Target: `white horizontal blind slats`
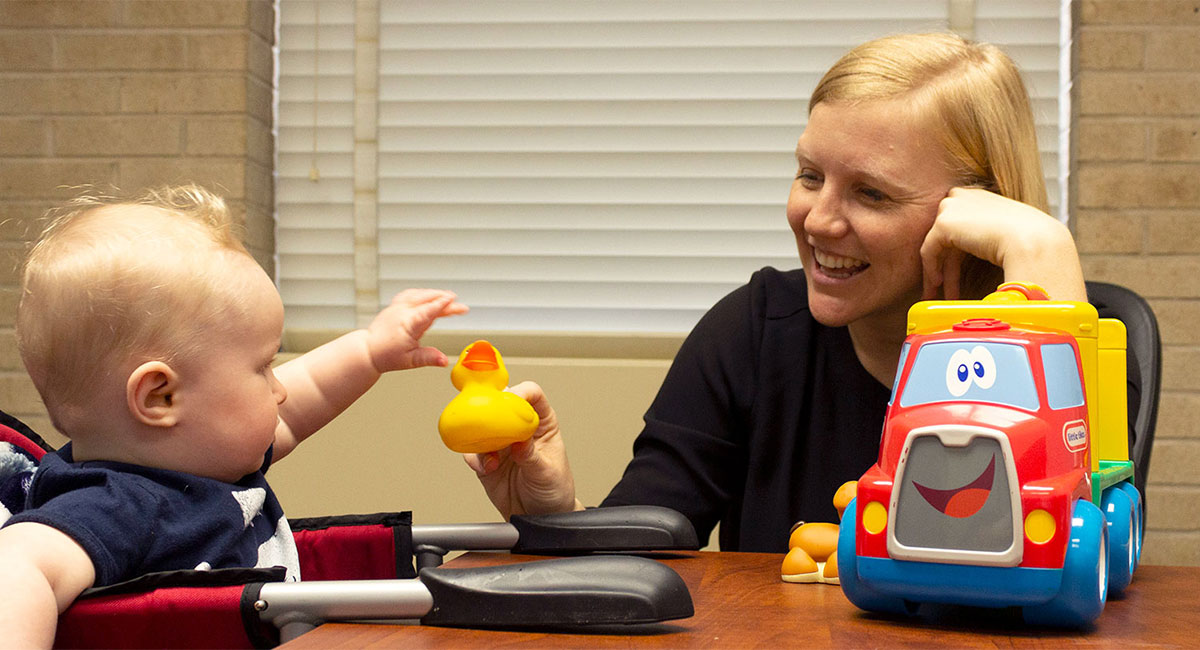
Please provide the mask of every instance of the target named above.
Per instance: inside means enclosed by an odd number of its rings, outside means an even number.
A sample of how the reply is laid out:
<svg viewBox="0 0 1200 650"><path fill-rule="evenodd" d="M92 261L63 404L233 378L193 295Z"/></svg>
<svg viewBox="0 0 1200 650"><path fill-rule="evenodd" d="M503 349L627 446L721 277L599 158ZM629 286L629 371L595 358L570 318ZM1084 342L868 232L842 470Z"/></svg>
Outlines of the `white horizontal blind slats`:
<svg viewBox="0 0 1200 650"><path fill-rule="evenodd" d="M1022 71L1032 102L1048 195L1052 214L1060 215L1061 209L1059 134L1060 54L1059 40L1061 3L1044 0L976 0L975 39L1000 45Z"/></svg>
<svg viewBox="0 0 1200 650"><path fill-rule="evenodd" d="M354 326L354 235L353 206L355 2L345 0L314 2L283 0L280 7L277 101L276 226L277 275L287 312L287 326L293 328L346 328ZM293 246L299 233L318 234L326 245L317 248ZM319 171L319 183L309 179L313 167Z"/></svg>
<svg viewBox="0 0 1200 650"><path fill-rule="evenodd" d="M473 0L457 2L384 2L379 4L378 241L381 300L408 286L435 286L456 290L473 311L439 327L476 330L686 332L706 309L763 265L797 268L796 246L783 216L794 168L793 148L805 122L808 94L826 68L854 44L894 32L942 30L947 26L947 0L808 2ZM353 1L321 2L320 116L314 132L311 103L312 2L285 0L281 3L279 209L280 283L292 327L350 327L353 323ZM978 2L976 36L1003 45L1028 72L1046 171L1057 171L1058 15L1042 2ZM321 152L321 182L307 180L314 136Z"/></svg>
<svg viewBox="0 0 1200 650"><path fill-rule="evenodd" d="M387 3L382 8L384 23L470 23L485 22L499 24L508 22L541 23L585 22L599 24L615 22L664 23L675 24L688 21L737 21L754 20L770 22L782 19L799 20L881 20L907 18L917 15L933 18L945 17L945 0L858 0L851 2L776 0L758 0L751 2L730 2L726 0L586 0L506 0L502 2L480 2L476 0L427 0ZM1022 0L1035 3L1039 0Z"/></svg>
<svg viewBox="0 0 1200 650"><path fill-rule="evenodd" d="M400 260L433 249L454 260L444 283L472 305L472 313L452 326L485 329L538 329L567 326L589 331L687 330L710 305L765 264L796 268L795 245L782 214L794 167L792 150L804 118L807 95L825 69L853 43L894 29L899 20L916 29L943 29L943 2L906 3L908 11L887 8L885 17L839 13L817 3L603 3L530 2L479 13L463 5L423 6L413 15L397 3L383 8L380 99L380 253L385 286L413 284L432 278ZM409 107L434 116L431 123L414 123ZM429 207L446 203L467 216L455 217Z"/></svg>

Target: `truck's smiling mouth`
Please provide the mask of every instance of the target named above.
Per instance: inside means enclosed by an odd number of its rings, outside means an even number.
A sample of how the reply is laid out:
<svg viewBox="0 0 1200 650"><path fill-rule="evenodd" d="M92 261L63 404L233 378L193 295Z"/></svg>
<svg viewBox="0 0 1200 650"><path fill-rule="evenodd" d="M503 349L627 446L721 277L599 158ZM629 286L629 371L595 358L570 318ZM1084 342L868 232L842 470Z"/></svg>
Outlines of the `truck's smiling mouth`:
<svg viewBox="0 0 1200 650"><path fill-rule="evenodd" d="M956 489L937 489L924 486L913 480L913 485L929 504L943 514L960 519L971 517L979 511L987 501L992 489L996 462L994 454L988 465L978 477L968 484Z"/></svg>

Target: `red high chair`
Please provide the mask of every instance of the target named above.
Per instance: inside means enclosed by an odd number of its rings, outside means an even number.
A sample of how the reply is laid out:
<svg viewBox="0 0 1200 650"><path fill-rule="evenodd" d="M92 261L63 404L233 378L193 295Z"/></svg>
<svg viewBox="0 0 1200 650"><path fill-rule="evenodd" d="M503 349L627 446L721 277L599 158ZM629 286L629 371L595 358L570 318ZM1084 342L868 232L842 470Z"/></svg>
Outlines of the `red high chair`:
<svg viewBox="0 0 1200 650"><path fill-rule="evenodd" d="M675 511L654 507L622 507L540 516L514 516L510 523L414 526L409 512L342 516L290 520L300 558L302 582L283 582L283 568L162 572L86 592L60 617L55 647L271 647L330 621L398 619L438 626L559 629L579 626L648 623L692 616L693 606L687 587L673 570L649 558L630 555L583 555L606 551L696 550L700 547L690 523ZM580 556L495 567L452 569L438 566L450 550L508 550L518 553ZM25 453L34 463L52 448L23 423L0 411L0 458ZM13 479L0 468L0 488Z"/></svg>

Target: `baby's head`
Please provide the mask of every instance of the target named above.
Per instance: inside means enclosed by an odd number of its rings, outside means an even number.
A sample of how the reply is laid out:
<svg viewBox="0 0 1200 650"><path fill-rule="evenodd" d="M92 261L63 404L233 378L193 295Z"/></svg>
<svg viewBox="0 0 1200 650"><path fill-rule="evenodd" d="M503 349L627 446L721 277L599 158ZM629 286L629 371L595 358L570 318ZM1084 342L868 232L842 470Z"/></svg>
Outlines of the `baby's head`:
<svg viewBox="0 0 1200 650"><path fill-rule="evenodd" d="M72 439L104 427L103 419L123 409L136 412L133 375L148 362L161 363L172 372L202 363L219 351L216 344L246 337L271 338L277 348L283 308L271 282L241 244L223 200L199 187L185 186L151 191L127 200L86 195L53 212L48 227L29 253L22 275L22 294L16 326L20 354L57 428ZM172 393L159 397L171 406Z"/></svg>

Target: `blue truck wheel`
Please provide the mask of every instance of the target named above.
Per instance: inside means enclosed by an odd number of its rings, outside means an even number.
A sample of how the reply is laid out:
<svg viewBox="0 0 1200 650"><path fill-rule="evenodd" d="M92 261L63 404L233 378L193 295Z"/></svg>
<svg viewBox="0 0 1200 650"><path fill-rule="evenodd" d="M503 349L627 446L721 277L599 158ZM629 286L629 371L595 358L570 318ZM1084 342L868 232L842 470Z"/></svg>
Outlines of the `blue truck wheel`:
<svg viewBox="0 0 1200 650"><path fill-rule="evenodd" d="M1076 627L1084 626L1096 619L1103 610L1108 590L1108 532L1104 517L1099 508L1089 501L1080 499L1075 504L1059 593L1046 604L1023 607L1022 612L1024 620L1030 624Z"/></svg>
<svg viewBox="0 0 1200 650"><path fill-rule="evenodd" d="M876 612L908 614L909 610L904 599L882 594L859 580L857 568L856 541L856 499L851 501L844 511L840 525L837 549L837 560L840 585L848 600L860 609Z"/></svg>
<svg viewBox="0 0 1200 650"><path fill-rule="evenodd" d="M1131 481L1123 481L1116 486L1126 493L1130 498L1133 504L1134 514L1133 521L1135 528L1132 538L1134 546L1134 559L1133 566L1135 571L1140 562L1140 558L1144 533L1144 514L1143 499L1140 493Z"/></svg>
<svg viewBox="0 0 1200 650"><path fill-rule="evenodd" d="M1134 538L1136 531L1134 507L1129 495L1116 485L1103 492L1101 505L1107 525L1109 536L1109 592L1115 595L1121 594L1130 583L1135 566L1136 545Z"/></svg>

